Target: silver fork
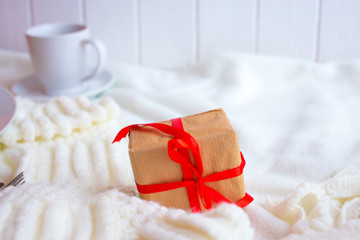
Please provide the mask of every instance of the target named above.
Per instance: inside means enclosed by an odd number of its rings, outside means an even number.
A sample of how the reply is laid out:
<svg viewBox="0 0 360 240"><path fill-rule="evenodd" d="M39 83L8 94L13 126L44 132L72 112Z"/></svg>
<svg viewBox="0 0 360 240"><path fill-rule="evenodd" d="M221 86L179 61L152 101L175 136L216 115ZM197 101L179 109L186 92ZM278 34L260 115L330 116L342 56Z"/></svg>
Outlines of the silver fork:
<svg viewBox="0 0 360 240"><path fill-rule="evenodd" d="M25 182L24 175L22 171L20 174L16 176L13 180L6 185L4 183L0 183L0 191L4 189L9 186L16 186L22 184L26 183Z"/></svg>

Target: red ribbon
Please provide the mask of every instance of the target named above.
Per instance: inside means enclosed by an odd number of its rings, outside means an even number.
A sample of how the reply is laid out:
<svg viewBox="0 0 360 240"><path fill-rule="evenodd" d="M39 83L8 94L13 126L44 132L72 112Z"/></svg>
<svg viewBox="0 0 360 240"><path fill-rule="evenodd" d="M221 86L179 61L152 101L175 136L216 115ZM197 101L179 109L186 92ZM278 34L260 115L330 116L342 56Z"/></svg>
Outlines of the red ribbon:
<svg viewBox="0 0 360 240"><path fill-rule="evenodd" d="M201 209L200 203L197 194L197 189L195 184L192 184L188 186L187 185L186 189L189 202L191 209ZM181 165L183 176L183 180L186 181L195 181L194 175L191 169ZM172 122L172 126L179 129L184 130L181 118L176 118L171 120ZM190 153L188 149L180 148L179 147L178 152L183 156L190 162Z"/></svg>
<svg viewBox="0 0 360 240"><path fill-rule="evenodd" d="M136 184L139 192L143 194L147 194L171 190L183 187L185 187L187 191L191 208L193 212L201 212L199 197L205 209L210 209L212 206L212 201L218 204L222 202L232 203L226 198L214 189L204 184L207 182L213 182L227 179L239 176L242 174L245 163L245 159L240 151L242 163L238 167L209 175L205 177L203 175L203 167L198 144L193 137L182 129L182 122L180 126L178 118L172 121L175 126L171 126L159 123L141 124L136 124L128 126L120 130L112 143L119 141L127 136L131 128L139 128L149 126L174 137L168 141L168 154L171 160L180 164L182 168L184 176L184 180L179 182L165 183L145 185ZM235 204L243 208L253 201L252 197L246 193L245 196ZM189 151L191 151L195 163L195 167L191 164L190 159Z"/></svg>

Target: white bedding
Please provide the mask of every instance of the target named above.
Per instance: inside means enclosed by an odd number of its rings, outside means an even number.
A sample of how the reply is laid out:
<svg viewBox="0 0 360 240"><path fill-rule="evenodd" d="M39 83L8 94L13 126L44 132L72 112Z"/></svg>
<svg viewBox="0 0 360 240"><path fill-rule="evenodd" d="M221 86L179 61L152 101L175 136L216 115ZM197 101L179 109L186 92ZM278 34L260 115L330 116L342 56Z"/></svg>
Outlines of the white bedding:
<svg viewBox="0 0 360 240"><path fill-rule="evenodd" d="M87 107L81 107L81 102L87 102L84 98L62 98L43 103L34 103L27 99L16 99L23 105L43 109L46 104L60 106L59 116L67 119L68 125L54 122L54 132L62 127L68 131L44 137L48 132L36 129L20 141L0 136L2 149L1 156L0 181L7 181L20 171L24 171L27 184L13 188L8 188L0 192L0 235L10 239L109 239L358 239L360 232L360 110L360 61L354 61L320 64L262 56L231 54L224 54L209 61L186 70L174 71L111 63L107 66L119 80L102 101L88 103ZM224 109L238 135L240 147L246 159L245 175L246 191L254 197L255 201L243 210L232 205L224 204L204 214L192 214L180 210L168 209L136 199L125 143L110 144L112 136L123 126L128 124L160 121L201 112L220 107ZM8 86L30 73L31 69L27 55L0 50L0 84ZM70 117L80 111L88 126L80 129L81 123ZM22 123L22 115L13 124L15 130L32 123ZM50 120L53 113L42 111L31 119L46 115ZM67 110L67 105L73 105L73 110ZM114 110L114 104L120 108Z"/></svg>

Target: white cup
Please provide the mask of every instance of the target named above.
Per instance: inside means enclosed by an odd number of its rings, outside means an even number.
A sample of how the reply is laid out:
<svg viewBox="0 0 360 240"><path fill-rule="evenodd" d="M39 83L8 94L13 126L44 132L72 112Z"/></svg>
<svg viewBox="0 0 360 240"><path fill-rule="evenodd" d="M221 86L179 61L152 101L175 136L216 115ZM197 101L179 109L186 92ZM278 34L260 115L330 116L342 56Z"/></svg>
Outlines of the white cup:
<svg viewBox="0 0 360 240"><path fill-rule="evenodd" d="M103 69L106 59L106 48L103 42L98 39L91 39L89 30L86 26L79 24L55 23L49 23L29 28L26 32L26 38L28 43L31 59L35 69L36 78L42 87L44 92L49 95L56 95L76 93L84 87L84 81L88 80L96 76ZM95 49L96 55L96 63L93 69L89 69L89 57L87 45L91 45Z"/></svg>

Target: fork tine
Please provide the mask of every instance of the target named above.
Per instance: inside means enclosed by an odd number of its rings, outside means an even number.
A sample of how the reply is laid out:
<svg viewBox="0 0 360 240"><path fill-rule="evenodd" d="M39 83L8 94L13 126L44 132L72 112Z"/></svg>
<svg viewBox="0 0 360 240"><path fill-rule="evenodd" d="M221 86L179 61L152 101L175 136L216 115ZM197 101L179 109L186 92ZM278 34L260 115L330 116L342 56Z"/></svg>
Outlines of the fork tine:
<svg viewBox="0 0 360 240"><path fill-rule="evenodd" d="M16 186L22 184L26 183L25 182L24 175L24 173L22 172L19 174L11 181L5 186L4 187L4 183L1 187L0 185L0 191L4 189L9 186Z"/></svg>
<svg viewBox="0 0 360 240"><path fill-rule="evenodd" d="M18 180L21 176L21 174L17 176L4 187L7 187L11 185Z"/></svg>
<svg viewBox="0 0 360 240"><path fill-rule="evenodd" d="M22 177L17 179L16 180L15 182L14 180L11 184L12 186L16 186L20 184L22 181L23 183L24 178Z"/></svg>
<svg viewBox="0 0 360 240"><path fill-rule="evenodd" d="M5 186L6 187L11 186L9 185L16 186L25 182L24 179L23 172L20 173L20 174L15 177L12 181Z"/></svg>
<svg viewBox="0 0 360 240"><path fill-rule="evenodd" d="M15 182L12 183L13 186L16 186L22 183L23 181L24 183L24 176L22 171L18 176L18 177Z"/></svg>

